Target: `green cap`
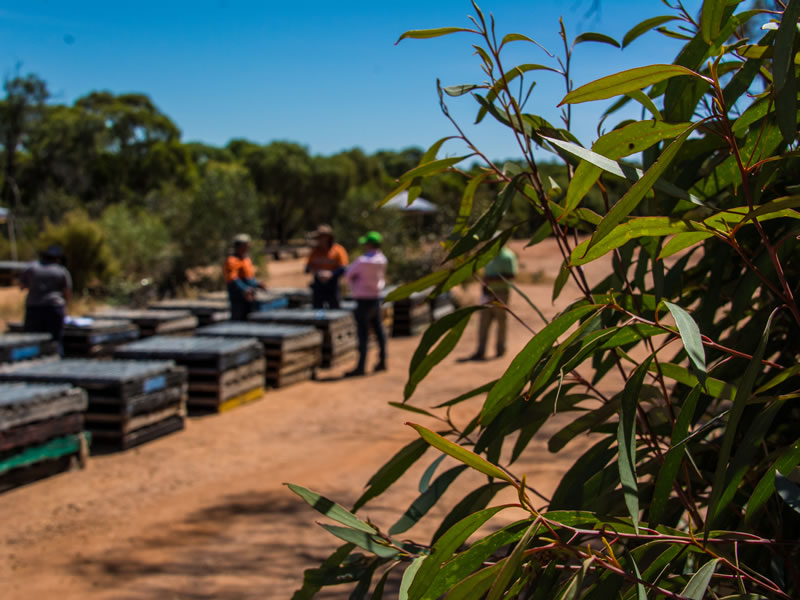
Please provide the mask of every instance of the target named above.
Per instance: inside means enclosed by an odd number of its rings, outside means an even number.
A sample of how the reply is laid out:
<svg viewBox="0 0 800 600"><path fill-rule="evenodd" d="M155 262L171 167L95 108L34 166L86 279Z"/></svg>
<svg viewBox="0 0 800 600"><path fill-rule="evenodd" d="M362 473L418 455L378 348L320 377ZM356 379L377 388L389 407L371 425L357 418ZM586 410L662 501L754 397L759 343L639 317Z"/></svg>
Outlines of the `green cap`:
<svg viewBox="0 0 800 600"><path fill-rule="evenodd" d="M375 231L369 231L363 236L359 238L359 244L362 245L369 243L380 246L383 241L383 237L379 232Z"/></svg>

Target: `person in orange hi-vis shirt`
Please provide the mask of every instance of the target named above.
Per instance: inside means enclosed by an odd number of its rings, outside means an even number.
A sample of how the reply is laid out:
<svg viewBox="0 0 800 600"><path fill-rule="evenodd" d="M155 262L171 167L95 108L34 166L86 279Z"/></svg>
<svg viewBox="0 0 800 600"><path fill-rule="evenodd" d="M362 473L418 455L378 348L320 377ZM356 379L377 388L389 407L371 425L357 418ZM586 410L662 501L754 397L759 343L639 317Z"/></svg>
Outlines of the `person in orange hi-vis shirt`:
<svg viewBox="0 0 800 600"><path fill-rule="evenodd" d="M347 251L339 244L335 242L333 231L329 225L320 225L315 232L316 246L311 250L306 267L306 272L314 276L311 284L312 294L312 304L314 308L340 308L340 296L339 279L344 273L349 262Z"/></svg>
<svg viewBox="0 0 800 600"><path fill-rule="evenodd" d="M232 252L226 259L224 265L224 273L231 309L231 319L235 321L247 321L247 315L255 309L256 305L255 294L257 289L266 289L255 278L255 269L249 256L250 236L246 234L239 234L234 237Z"/></svg>

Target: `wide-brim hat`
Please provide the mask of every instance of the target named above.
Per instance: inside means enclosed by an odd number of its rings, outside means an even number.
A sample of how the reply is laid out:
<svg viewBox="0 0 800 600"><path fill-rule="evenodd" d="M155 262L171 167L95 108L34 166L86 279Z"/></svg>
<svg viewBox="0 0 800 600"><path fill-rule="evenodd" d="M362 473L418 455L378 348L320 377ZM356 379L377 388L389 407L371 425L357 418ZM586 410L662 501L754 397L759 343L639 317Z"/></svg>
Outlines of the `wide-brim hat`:
<svg viewBox="0 0 800 600"><path fill-rule="evenodd" d="M333 230L331 226L323 224L324 225L319 225L312 235L313 238L318 238L324 236L328 236L333 237Z"/></svg>
<svg viewBox="0 0 800 600"><path fill-rule="evenodd" d="M241 244L251 244L251 236L245 233L241 233L234 236L233 241L234 246Z"/></svg>

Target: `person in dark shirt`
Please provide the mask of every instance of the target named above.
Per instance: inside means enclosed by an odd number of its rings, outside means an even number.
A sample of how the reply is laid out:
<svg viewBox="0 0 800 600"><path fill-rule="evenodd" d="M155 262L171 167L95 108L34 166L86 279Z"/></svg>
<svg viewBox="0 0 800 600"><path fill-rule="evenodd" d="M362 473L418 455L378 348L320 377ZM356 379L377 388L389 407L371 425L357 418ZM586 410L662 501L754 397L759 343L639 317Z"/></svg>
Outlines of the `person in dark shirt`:
<svg viewBox="0 0 800 600"><path fill-rule="evenodd" d="M339 279L343 275L348 264L348 255L344 247L335 242L334 234L332 228L327 225L320 225L315 232L316 245L312 250L307 261L306 272L313 276L312 287L312 304L314 308L329 308L336 309L340 307L340 294Z"/></svg>
<svg viewBox="0 0 800 600"><path fill-rule="evenodd" d="M58 345L59 352L63 353L62 343L65 308L71 296L72 282L70 274L63 264L64 256L62 249L56 244L46 249L41 255L40 260L23 272L20 279L20 286L29 291L26 300L24 330L28 332L37 332L50 333Z"/></svg>

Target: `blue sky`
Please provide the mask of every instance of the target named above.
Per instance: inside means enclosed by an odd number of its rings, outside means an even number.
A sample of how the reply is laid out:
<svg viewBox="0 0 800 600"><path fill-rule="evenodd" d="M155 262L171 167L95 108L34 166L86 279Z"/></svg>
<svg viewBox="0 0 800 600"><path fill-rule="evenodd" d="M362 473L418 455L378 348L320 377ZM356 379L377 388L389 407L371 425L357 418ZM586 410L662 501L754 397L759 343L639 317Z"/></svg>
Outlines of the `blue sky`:
<svg viewBox="0 0 800 600"><path fill-rule="evenodd" d="M471 47L477 37L463 34L430 40L409 40L393 45L403 31L446 26L470 26L467 16L473 12L468 0L374 2L297 0L293 2L229 0L141 0L134 2L63 0L0 0L0 67L4 76L13 75L19 63L22 73L34 72L47 81L55 101L69 103L94 89L147 93L182 129L183 139L222 145L236 136L262 143L285 139L304 144L313 154L329 154L357 146L367 151L429 145L454 131L439 109L435 86L437 76L446 85L472 83L484 79ZM558 18L563 15L569 36L585 31L601 31L619 39L635 22L668 11L659 0L600 0L599 12L591 12L592 0L530 1L486 1L479 3L485 14L494 13L499 34L517 32L526 34L553 51L559 50ZM575 51L573 80L577 86L599 76L640 65L671 61L679 45L656 34L641 38L624 51L600 44L583 44ZM487 120L477 128L471 128L477 106L468 97L450 100L451 111L489 156L499 159L518 155L509 136ZM536 88L527 110L557 122L556 105L563 95L563 81L547 74L538 76ZM587 143L596 137L594 124L605 105L593 102L575 109L575 131ZM553 64L545 53L528 43L511 44L505 66L529 62ZM462 148L447 145L441 154L458 154Z"/></svg>

